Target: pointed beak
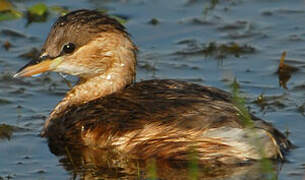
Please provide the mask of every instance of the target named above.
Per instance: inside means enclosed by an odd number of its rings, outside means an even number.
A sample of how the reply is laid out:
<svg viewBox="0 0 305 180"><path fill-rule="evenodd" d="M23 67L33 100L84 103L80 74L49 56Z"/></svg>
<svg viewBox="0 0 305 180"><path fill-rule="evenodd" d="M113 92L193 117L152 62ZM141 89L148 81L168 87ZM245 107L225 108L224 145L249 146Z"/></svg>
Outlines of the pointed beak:
<svg viewBox="0 0 305 180"><path fill-rule="evenodd" d="M20 69L17 72L14 76L14 78L25 77L29 77L37 75L45 72L54 70L62 61L62 57L58 57L54 59L52 59L48 57L43 57L38 60L33 60L31 61Z"/></svg>

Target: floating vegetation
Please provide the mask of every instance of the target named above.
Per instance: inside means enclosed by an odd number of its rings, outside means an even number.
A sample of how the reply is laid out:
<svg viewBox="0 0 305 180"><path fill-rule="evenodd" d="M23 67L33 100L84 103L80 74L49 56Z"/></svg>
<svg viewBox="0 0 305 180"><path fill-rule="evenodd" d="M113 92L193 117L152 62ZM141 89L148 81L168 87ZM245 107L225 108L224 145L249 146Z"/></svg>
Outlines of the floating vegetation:
<svg viewBox="0 0 305 180"><path fill-rule="evenodd" d="M0 98L0 105L5 104L11 104L11 101L8 100L3 98Z"/></svg>
<svg viewBox="0 0 305 180"><path fill-rule="evenodd" d="M275 96L265 96L263 93L259 95L253 103L257 104L261 109L261 110L265 110L267 106L270 109L276 110L277 109L282 109L288 106L281 102L284 100L286 96L285 95Z"/></svg>
<svg viewBox="0 0 305 180"><path fill-rule="evenodd" d="M38 3L32 6L27 9L27 14L26 12L27 16L28 24L32 23L33 22L45 22L47 19L48 11L48 7L43 3Z"/></svg>
<svg viewBox="0 0 305 180"><path fill-rule="evenodd" d="M158 25L159 24L159 20L156 18L152 18L148 23L152 25Z"/></svg>
<svg viewBox="0 0 305 180"><path fill-rule="evenodd" d="M32 22L45 22L47 18L48 13L48 9L50 9L54 11L54 12L58 12L60 8L48 7L43 3L38 3L32 6L27 8L26 12L22 12L15 9L14 7L9 1L5 0L0 0L0 21L9 20L20 19L18 18L26 17L28 21L28 25L29 24Z"/></svg>
<svg viewBox="0 0 305 180"><path fill-rule="evenodd" d="M208 56L214 55L219 58L221 59L226 57L226 55L234 55L235 57L239 57L241 54L252 53L256 50L254 48L247 45L240 45L234 42L226 44L217 44L213 42L210 42L202 52Z"/></svg>
<svg viewBox="0 0 305 180"><path fill-rule="evenodd" d="M256 49L246 44L245 45L241 45L235 42L225 43L221 43L211 42L205 45L201 45L191 44L191 48L181 51L179 51L175 54L182 55L199 55L201 54L207 56L213 56L217 58L218 59L223 59L227 57L228 55L232 55L236 57L240 57L243 54L250 54L255 53Z"/></svg>
<svg viewBox="0 0 305 180"><path fill-rule="evenodd" d="M68 10L62 7L58 6L49 6L49 7L45 4L44 3L40 3L34 4L34 5L27 8L26 12L22 12L15 9L13 5L7 0L0 0L0 21L10 20L19 19L23 17L26 17L29 25L32 22L42 22L46 21L49 10L58 14L62 15L67 14Z"/></svg>
<svg viewBox="0 0 305 180"><path fill-rule="evenodd" d="M268 104L267 100L263 93L261 93L256 99L254 102L255 103L262 109L260 110L264 110L265 108Z"/></svg>
<svg viewBox="0 0 305 180"><path fill-rule="evenodd" d="M203 9L202 13L204 16L205 18L211 11L215 10L216 6L220 4L221 3L220 0L208 0L210 1L206 3ZM230 2L229 6L230 5L235 5L239 3L240 1L231 0L228 0L224 1L221 2ZM228 7L224 7L223 10L226 11L230 8Z"/></svg>
<svg viewBox="0 0 305 180"><path fill-rule="evenodd" d="M255 102L258 104L265 104L266 101L263 93L262 93L256 98Z"/></svg>
<svg viewBox="0 0 305 180"><path fill-rule="evenodd" d="M282 54L280 61L280 64L279 64L277 72L279 80L279 85L284 88L287 89L288 89L287 87L287 83L291 77L292 73L296 72L299 69L297 68L292 66L284 63L286 55L286 54L285 50Z"/></svg>
<svg viewBox="0 0 305 180"><path fill-rule="evenodd" d="M10 20L17 19L22 17L22 13L16 10L14 7L9 1L5 0L0 0L0 21L6 20Z"/></svg>
<svg viewBox="0 0 305 180"><path fill-rule="evenodd" d="M249 26L250 22L243 20L239 20L229 23L221 24L217 29L222 31L226 31L239 30L245 29L250 26L250 24Z"/></svg>
<svg viewBox="0 0 305 180"><path fill-rule="evenodd" d="M32 6L33 7L28 8L28 13L33 16L43 16L47 14L48 9L46 5L42 3L38 3Z"/></svg>
<svg viewBox="0 0 305 180"><path fill-rule="evenodd" d="M27 8L25 12L22 12L15 9L12 3L11 3L7 0L0 0L0 21L4 21L18 19L23 18L23 17L27 19L27 25L28 25L34 22L45 22L47 19L50 13L53 13L61 15L61 16L66 14L70 11L67 8L58 6L48 6L44 3L38 3L31 6ZM127 22L128 18L124 16L120 15L110 15L110 16L118 21L122 24L124 24ZM98 10L106 14L107 10L102 9L104 10Z"/></svg>
<svg viewBox="0 0 305 180"><path fill-rule="evenodd" d="M275 14L278 15L289 15L300 14L304 14L305 12L303 8L296 9L280 8L272 8L274 9L269 9L262 11L262 13L261 14L266 16L270 16Z"/></svg>
<svg viewBox="0 0 305 180"><path fill-rule="evenodd" d="M0 140L3 139L5 139L10 140L13 133L13 132L17 130L17 128L16 127L5 124L0 124Z"/></svg>
<svg viewBox="0 0 305 180"><path fill-rule="evenodd" d="M68 13L69 11L67 8L59 6L48 6L44 3L38 3L31 6L27 8L25 12L22 12L15 9L12 3L11 3L7 0L0 0L0 21L5 21L23 18L24 16L27 20L27 25L31 24L33 22L45 22L47 19L49 14L52 13L58 14L62 16ZM127 22L128 18L120 15L111 15L109 16L113 18L120 22L121 24L125 24ZM104 13L108 11L103 9L103 10L100 11Z"/></svg>

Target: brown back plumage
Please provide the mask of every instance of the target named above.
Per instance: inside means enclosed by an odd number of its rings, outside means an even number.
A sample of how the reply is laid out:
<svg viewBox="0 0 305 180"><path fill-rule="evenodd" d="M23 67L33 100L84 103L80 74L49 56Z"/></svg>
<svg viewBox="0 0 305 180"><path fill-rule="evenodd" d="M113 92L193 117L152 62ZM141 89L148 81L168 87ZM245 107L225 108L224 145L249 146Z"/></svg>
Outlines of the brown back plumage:
<svg viewBox="0 0 305 180"><path fill-rule="evenodd" d="M79 106L75 106L69 109L59 119L53 119L54 122L48 135L51 140L49 142L53 144L69 143L101 148L112 147L124 152L134 157L145 159L153 158L187 160L189 156L189 151L196 151L202 162L214 162L228 164L255 159L259 159L261 150L265 153L264 155L270 158L282 158L284 154L290 146L290 142L278 131L269 124L259 119L254 117L256 137L253 138L259 138L259 143L263 143L262 149L258 149L257 144L251 144L252 137L247 137L246 129L237 114L237 110L231 102L229 94L216 88L206 87L188 83L170 80L152 80L138 83L124 90ZM61 128L61 133L57 130Z"/></svg>

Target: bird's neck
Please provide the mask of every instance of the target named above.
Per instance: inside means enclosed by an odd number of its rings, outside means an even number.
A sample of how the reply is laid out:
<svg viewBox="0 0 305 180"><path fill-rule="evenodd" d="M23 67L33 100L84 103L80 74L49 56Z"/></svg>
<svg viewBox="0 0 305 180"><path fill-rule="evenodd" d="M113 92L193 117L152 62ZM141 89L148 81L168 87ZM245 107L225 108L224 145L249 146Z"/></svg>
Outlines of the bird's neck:
<svg viewBox="0 0 305 180"><path fill-rule="evenodd" d="M132 83L134 79L134 74L129 74L125 72L124 68L117 68L115 72L112 68L112 70L102 75L84 79L80 79L79 83L68 92L62 101L58 104L54 110L59 112L64 109L68 108L72 106L83 104L91 101L108 95L119 91L124 88L128 85Z"/></svg>
<svg viewBox="0 0 305 180"><path fill-rule="evenodd" d="M70 107L77 106L87 103L94 100L111 94L119 91L123 89L127 86L133 83L135 76L136 57L135 52L130 51L126 51L125 54L121 53L114 62L109 70L102 74L90 77L82 78L80 80L66 95L58 105L54 109L45 123L44 129L47 129L51 120L63 116L67 111L68 113ZM122 56L125 59L121 59Z"/></svg>
<svg viewBox="0 0 305 180"><path fill-rule="evenodd" d="M80 79L79 83L70 90L63 99L56 107L53 112L55 111L59 112L69 107L86 103L101 97L103 97L113 93L119 91L127 86L133 82L135 76L135 72L130 70L131 69L126 69L125 64L118 64L118 67L114 68L103 74L98 76L88 78Z"/></svg>

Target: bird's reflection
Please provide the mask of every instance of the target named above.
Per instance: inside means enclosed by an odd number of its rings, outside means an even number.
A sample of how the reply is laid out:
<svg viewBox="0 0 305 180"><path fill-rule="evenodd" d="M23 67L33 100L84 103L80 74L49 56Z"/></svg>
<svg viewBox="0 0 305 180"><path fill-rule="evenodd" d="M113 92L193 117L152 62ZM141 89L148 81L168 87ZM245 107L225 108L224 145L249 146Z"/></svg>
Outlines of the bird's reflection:
<svg viewBox="0 0 305 180"><path fill-rule="evenodd" d="M60 163L71 175L71 179L156 179L218 179L252 179L277 179L280 164L277 162L268 161L268 163L264 162L250 162L246 164L240 164L232 166L219 166L216 164L211 165L201 164L196 164L196 162L177 161L156 159L141 160L132 158L127 155L115 151L115 148L101 149L72 145L49 144L51 152L58 156Z"/></svg>

